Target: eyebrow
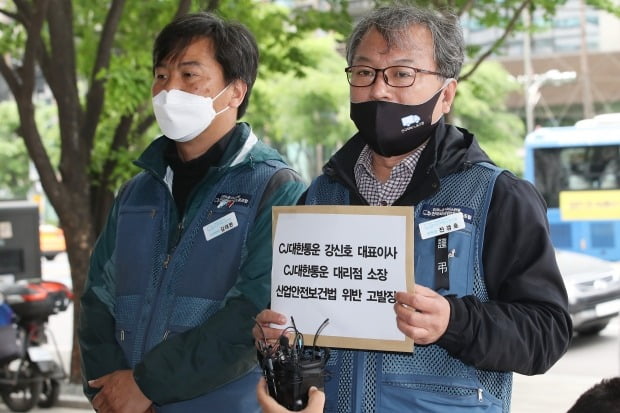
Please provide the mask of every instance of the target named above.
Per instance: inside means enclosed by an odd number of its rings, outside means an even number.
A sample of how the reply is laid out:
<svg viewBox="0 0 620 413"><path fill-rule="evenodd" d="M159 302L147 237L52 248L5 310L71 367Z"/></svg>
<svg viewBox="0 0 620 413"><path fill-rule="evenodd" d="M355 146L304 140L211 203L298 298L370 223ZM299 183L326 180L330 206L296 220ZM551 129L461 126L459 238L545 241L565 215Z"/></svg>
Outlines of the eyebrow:
<svg viewBox="0 0 620 413"><path fill-rule="evenodd" d="M174 66L178 68L187 67L200 67L204 66L198 61L181 61L183 62L176 63ZM165 62L161 62L154 67L156 68L165 68L168 66Z"/></svg>
<svg viewBox="0 0 620 413"><path fill-rule="evenodd" d="M187 66L194 67L200 67L204 65L198 61L184 61L177 64L178 67L189 67Z"/></svg>
<svg viewBox="0 0 620 413"><path fill-rule="evenodd" d="M392 66L395 65L413 65L414 61L411 59L405 58L401 58L403 59L398 59L391 64ZM353 59L354 64L355 63L361 63L366 64L370 63L371 59L367 57L363 56L358 56Z"/></svg>

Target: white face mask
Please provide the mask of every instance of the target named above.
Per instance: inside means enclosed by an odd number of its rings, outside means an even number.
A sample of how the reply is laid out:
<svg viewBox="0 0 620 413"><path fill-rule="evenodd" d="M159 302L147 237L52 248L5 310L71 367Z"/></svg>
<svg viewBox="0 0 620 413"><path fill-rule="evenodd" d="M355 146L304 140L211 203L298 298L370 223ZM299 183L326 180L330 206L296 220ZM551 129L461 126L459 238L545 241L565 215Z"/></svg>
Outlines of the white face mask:
<svg viewBox="0 0 620 413"><path fill-rule="evenodd" d="M160 128L164 135L173 140L179 142L186 142L195 138L208 127L216 116L228 109L227 107L216 113L213 104L214 100L218 98L228 87L227 85L222 91L217 94L214 98L201 96L179 90L173 89L169 91L164 90L153 97L152 102L155 117Z"/></svg>

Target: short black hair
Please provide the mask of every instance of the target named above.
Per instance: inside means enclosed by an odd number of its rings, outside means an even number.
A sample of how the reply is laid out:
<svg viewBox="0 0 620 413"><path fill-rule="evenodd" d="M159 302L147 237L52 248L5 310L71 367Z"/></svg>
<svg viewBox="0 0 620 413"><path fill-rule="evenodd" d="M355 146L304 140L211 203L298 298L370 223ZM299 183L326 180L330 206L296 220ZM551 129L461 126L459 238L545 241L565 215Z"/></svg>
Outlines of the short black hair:
<svg viewBox="0 0 620 413"><path fill-rule="evenodd" d="M237 118L242 117L247 108L252 88L257 75L259 55L257 43L251 32L243 25L237 22L228 22L213 14L204 12L181 15L164 27L155 40L152 53L153 61L153 71L165 60L177 58L193 41L202 38L210 38L213 42L216 59L223 69L224 81L228 84L238 79L244 81L247 86L247 91L243 101L238 109Z"/></svg>
<svg viewBox="0 0 620 413"><path fill-rule="evenodd" d="M567 413L590 413L594 412L603 413L620 413L620 377L616 377L609 379L604 379L589 389L581 395Z"/></svg>

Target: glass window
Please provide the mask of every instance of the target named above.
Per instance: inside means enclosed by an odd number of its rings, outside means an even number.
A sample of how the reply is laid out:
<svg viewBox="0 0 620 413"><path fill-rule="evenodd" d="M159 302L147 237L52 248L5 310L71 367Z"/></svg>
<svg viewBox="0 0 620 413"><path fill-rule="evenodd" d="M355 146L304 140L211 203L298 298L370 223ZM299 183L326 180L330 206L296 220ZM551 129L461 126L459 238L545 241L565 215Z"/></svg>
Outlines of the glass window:
<svg viewBox="0 0 620 413"><path fill-rule="evenodd" d="M571 147L561 148L548 148L534 150L535 178L536 186L542 194L550 208L559 208L559 191L571 190L620 189L620 146L612 146Z"/></svg>

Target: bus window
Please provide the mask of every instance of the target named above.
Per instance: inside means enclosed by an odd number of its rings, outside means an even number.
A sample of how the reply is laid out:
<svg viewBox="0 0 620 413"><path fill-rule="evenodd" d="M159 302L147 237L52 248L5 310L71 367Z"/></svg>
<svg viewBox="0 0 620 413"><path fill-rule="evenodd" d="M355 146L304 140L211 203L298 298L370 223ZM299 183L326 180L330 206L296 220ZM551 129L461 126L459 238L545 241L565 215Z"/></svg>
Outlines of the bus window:
<svg viewBox="0 0 620 413"><path fill-rule="evenodd" d="M564 149L560 148L543 148L534 151L535 177L535 185L541 193L546 202L548 207L558 208L559 203L559 192L563 190L567 189L567 165L563 162L562 157Z"/></svg>
<svg viewBox="0 0 620 413"><path fill-rule="evenodd" d="M585 146L581 147L545 148L534 149L534 161L535 183L550 208L559 208L559 192L567 190L618 189L620 189L620 148L616 146Z"/></svg>

